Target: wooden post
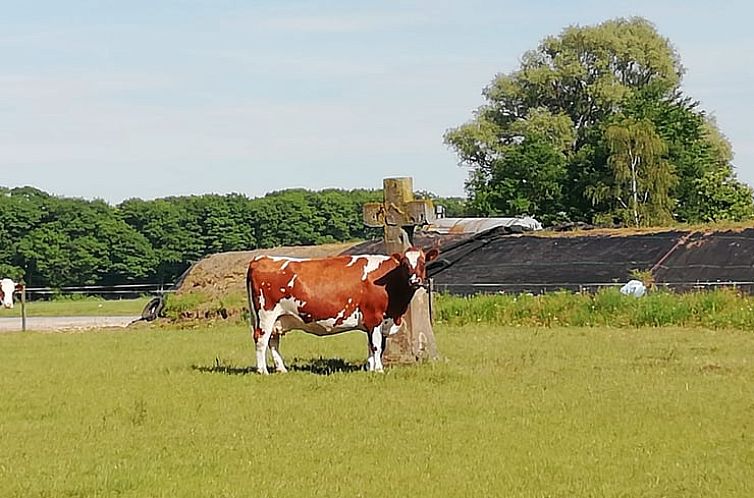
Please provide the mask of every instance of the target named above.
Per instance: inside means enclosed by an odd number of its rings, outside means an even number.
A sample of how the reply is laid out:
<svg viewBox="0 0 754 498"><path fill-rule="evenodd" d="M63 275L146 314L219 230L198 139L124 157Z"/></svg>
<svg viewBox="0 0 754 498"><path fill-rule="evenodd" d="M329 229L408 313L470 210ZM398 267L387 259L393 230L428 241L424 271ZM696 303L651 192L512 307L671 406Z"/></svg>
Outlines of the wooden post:
<svg viewBox="0 0 754 498"><path fill-rule="evenodd" d="M431 200L415 200L413 194L413 180L409 177L383 179L384 202L364 205L364 221L367 226L383 227L386 254L401 253L413 245L413 232L415 227L432 221L435 214ZM389 338L383 357L384 362L388 364L407 363L436 359L438 354L429 313L429 304L427 291L421 287L416 292L404 319L404 324L400 331Z"/></svg>

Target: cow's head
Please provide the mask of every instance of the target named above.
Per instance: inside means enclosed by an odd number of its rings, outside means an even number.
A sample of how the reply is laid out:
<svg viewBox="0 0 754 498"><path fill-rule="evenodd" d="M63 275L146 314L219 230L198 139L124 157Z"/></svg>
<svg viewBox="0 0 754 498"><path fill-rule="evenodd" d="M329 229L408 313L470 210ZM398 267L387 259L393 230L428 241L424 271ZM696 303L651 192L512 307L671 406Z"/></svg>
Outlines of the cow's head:
<svg viewBox="0 0 754 498"><path fill-rule="evenodd" d="M394 259L399 262L401 268L405 271L408 276L408 283L411 287L416 289L425 285L426 279L426 264L435 259L439 254L439 250L435 248L429 250L425 253L421 248L411 247L402 254L397 253L393 255Z"/></svg>
<svg viewBox="0 0 754 498"><path fill-rule="evenodd" d="M12 279L5 278L0 281L0 300L3 307L8 308L13 308L13 294L16 289L16 285Z"/></svg>

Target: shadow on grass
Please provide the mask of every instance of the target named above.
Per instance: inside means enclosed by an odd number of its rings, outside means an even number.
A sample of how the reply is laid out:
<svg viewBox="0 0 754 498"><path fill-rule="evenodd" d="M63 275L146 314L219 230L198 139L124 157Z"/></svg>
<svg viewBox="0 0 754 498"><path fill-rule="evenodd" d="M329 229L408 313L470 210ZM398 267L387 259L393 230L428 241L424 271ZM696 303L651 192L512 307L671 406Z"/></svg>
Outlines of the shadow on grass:
<svg viewBox="0 0 754 498"><path fill-rule="evenodd" d="M199 365L195 364L191 365L191 369L203 373L210 373L230 375L240 375L257 374L256 367L252 366L241 367L223 364L216 359L215 364L211 365Z"/></svg>
<svg viewBox="0 0 754 498"><path fill-rule="evenodd" d="M306 359L295 358L287 365L288 371L299 372L306 372L318 375L330 375L343 372L347 373L366 370L364 363L352 363L339 358L324 358L323 357ZM245 375L258 373L255 366L248 366L242 367L225 364L217 357L213 365L192 365L190 369L203 373L209 373L231 375ZM274 374L274 368L269 371Z"/></svg>
<svg viewBox="0 0 754 498"><path fill-rule="evenodd" d="M352 363L339 358L324 358L323 357L306 359L295 358L287 368L292 371L307 372L319 375L329 375L342 372L348 373L352 372L365 370L365 365L362 363Z"/></svg>

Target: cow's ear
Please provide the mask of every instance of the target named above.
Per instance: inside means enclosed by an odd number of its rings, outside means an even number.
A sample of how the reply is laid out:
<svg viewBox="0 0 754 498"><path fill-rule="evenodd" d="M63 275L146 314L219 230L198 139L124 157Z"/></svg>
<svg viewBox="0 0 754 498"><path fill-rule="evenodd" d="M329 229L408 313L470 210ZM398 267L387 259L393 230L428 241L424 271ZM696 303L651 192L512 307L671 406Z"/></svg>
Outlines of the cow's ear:
<svg viewBox="0 0 754 498"><path fill-rule="evenodd" d="M425 260L427 263L432 261L436 259L439 255L439 250L435 248L431 249L425 253Z"/></svg>
<svg viewBox="0 0 754 498"><path fill-rule="evenodd" d="M391 257L396 261L400 263L402 261L403 255L399 253L393 253Z"/></svg>

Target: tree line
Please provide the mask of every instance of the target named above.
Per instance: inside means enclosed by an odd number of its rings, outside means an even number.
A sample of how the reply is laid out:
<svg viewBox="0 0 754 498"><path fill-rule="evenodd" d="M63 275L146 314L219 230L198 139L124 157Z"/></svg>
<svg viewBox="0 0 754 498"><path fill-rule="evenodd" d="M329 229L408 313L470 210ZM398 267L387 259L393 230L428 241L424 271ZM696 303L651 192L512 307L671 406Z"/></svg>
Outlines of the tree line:
<svg viewBox="0 0 754 498"><path fill-rule="evenodd" d="M472 120L447 132L444 140L458 155L462 164L470 169L466 185L470 212L479 215L533 215L547 224L562 221L582 221L602 225L660 225L672 222L701 222L748 219L754 216L752 189L735 178L731 145L699 103L682 91L681 84L684 71L679 54L651 23L642 18L620 18L592 26L571 26L558 35L545 38L536 48L523 54L519 70L497 75L483 91L485 103L477 109Z"/></svg>
<svg viewBox="0 0 754 498"><path fill-rule="evenodd" d="M220 252L272 247L282 245L308 245L367 239L379 235L378 231L363 227L362 204L382 200L382 190L335 190L312 191L297 189L274 192L260 198L252 198L239 194L170 197L152 200L130 199L113 206L101 200L88 200L54 196L32 187L0 188L0 275L24 280L28 286L108 285L145 282L171 283L194 262L209 254ZM458 214L463 205L459 199L448 199L450 214Z"/></svg>

